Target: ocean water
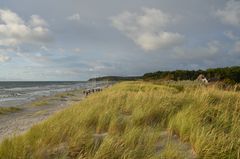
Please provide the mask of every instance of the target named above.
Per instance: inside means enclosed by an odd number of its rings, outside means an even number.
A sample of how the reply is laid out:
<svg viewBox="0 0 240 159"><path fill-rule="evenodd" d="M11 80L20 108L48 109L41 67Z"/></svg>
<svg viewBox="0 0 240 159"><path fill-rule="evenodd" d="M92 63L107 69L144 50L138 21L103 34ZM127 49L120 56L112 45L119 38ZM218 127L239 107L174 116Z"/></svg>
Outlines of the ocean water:
<svg viewBox="0 0 240 159"><path fill-rule="evenodd" d="M83 82L74 81L54 82L16 82L10 81L12 82L0 82L0 107L5 107L22 105L23 104L36 99L37 98L44 96L48 96L53 95L57 93L68 91L81 88L88 88L95 87L103 85L103 83Z"/></svg>

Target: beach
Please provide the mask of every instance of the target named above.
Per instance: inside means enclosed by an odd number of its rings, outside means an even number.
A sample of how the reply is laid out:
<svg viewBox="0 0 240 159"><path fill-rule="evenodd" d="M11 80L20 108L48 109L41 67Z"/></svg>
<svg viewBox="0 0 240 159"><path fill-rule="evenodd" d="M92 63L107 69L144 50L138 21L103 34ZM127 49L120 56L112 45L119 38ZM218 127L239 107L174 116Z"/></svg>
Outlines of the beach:
<svg viewBox="0 0 240 159"><path fill-rule="evenodd" d="M92 84L87 82L76 81L67 81L63 82L51 81L35 82L29 81L23 82L15 81L12 81L8 82L0 82L0 107L5 107L16 106L20 107L41 97L51 96L56 94L58 93L75 90L75 89L86 88L92 87Z"/></svg>
<svg viewBox="0 0 240 159"><path fill-rule="evenodd" d="M83 90L97 87L101 87L106 84L103 82L90 82L66 81L64 82L0 82L0 142L7 137L9 137L20 134L26 131L39 122L43 121L57 112L62 110L70 105L81 100L86 96L83 94ZM5 111L3 110L10 108L10 110Z"/></svg>
<svg viewBox="0 0 240 159"><path fill-rule="evenodd" d="M22 105L18 105L19 108L22 108L19 111L11 113L7 113L2 115L0 115L0 141L1 141L7 137L9 137L23 133L29 129L34 125L42 121L43 121L57 112L61 111L62 110L75 102L79 102L81 100L85 97L83 93L82 92L83 89L77 89L75 90L67 91L59 93L49 96L39 97L39 98L27 103L25 103Z"/></svg>

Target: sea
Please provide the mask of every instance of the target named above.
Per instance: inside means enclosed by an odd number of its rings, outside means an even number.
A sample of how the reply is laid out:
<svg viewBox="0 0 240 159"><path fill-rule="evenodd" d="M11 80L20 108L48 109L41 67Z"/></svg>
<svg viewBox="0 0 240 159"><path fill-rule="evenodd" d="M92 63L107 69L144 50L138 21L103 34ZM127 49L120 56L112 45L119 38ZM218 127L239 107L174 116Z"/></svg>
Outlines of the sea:
<svg viewBox="0 0 240 159"><path fill-rule="evenodd" d="M65 81L61 82L57 81L44 81L39 82L35 81L3 81L5 82L0 82L0 107L4 107L17 106L27 103L36 99L40 97L53 95L57 93L69 91L82 88L86 89L94 87L98 87L104 85L104 83L100 82L93 82L73 81Z"/></svg>

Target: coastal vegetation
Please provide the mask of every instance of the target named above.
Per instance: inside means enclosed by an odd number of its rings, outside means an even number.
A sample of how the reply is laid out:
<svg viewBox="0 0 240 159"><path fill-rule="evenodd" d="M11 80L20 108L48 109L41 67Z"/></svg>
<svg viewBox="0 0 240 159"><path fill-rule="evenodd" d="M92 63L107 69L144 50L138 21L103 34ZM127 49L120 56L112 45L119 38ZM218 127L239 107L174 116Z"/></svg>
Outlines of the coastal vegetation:
<svg viewBox="0 0 240 159"><path fill-rule="evenodd" d="M74 98L75 94L79 94L82 93L82 89L77 89L79 90L74 90L58 93L52 96L40 98L30 103L30 106L34 107L47 106L51 105L53 102L54 101L68 101L69 97L70 98ZM70 99L72 100L74 99Z"/></svg>
<svg viewBox="0 0 240 159"><path fill-rule="evenodd" d="M0 107L0 115L10 113L16 112L21 110L21 108L15 107Z"/></svg>
<svg viewBox="0 0 240 159"><path fill-rule="evenodd" d="M45 100L38 100L36 101L31 103L31 106L37 106L35 107L41 106L45 106L49 105L49 102Z"/></svg>
<svg viewBox="0 0 240 159"><path fill-rule="evenodd" d="M175 82L151 82L135 81L133 82L123 82L115 85L103 91L91 95L49 118L48 120L32 127L29 131L22 135L6 139L0 144L0 158L9 159L50 159L54 158L99 159L173 159L189 158L220 159L236 159L240 158L240 141L239 137L240 131L240 93L232 90L227 91L220 89L217 85L206 86L196 82L187 81Z"/></svg>

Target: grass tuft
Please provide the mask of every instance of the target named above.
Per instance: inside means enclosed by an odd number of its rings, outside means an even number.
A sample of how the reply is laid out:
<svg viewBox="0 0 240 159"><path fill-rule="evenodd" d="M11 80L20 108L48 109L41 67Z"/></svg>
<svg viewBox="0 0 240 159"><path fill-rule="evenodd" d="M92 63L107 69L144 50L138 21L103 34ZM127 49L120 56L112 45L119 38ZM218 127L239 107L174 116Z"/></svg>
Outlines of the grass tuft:
<svg viewBox="0 0 240 159"><path fill-rule="evenodd" d="M31 103L31 106L36 107L41 106L45 106L49 105L49 102L44 100L39 100L41 101L36 101Z"/></svg>
<svg viewBox="0 0 240 159"><path fill-rule="evenodd" d="M15 107L0 107L0 115L3 114L11 113L16 112L21 110L21 108Z"/></svg>

